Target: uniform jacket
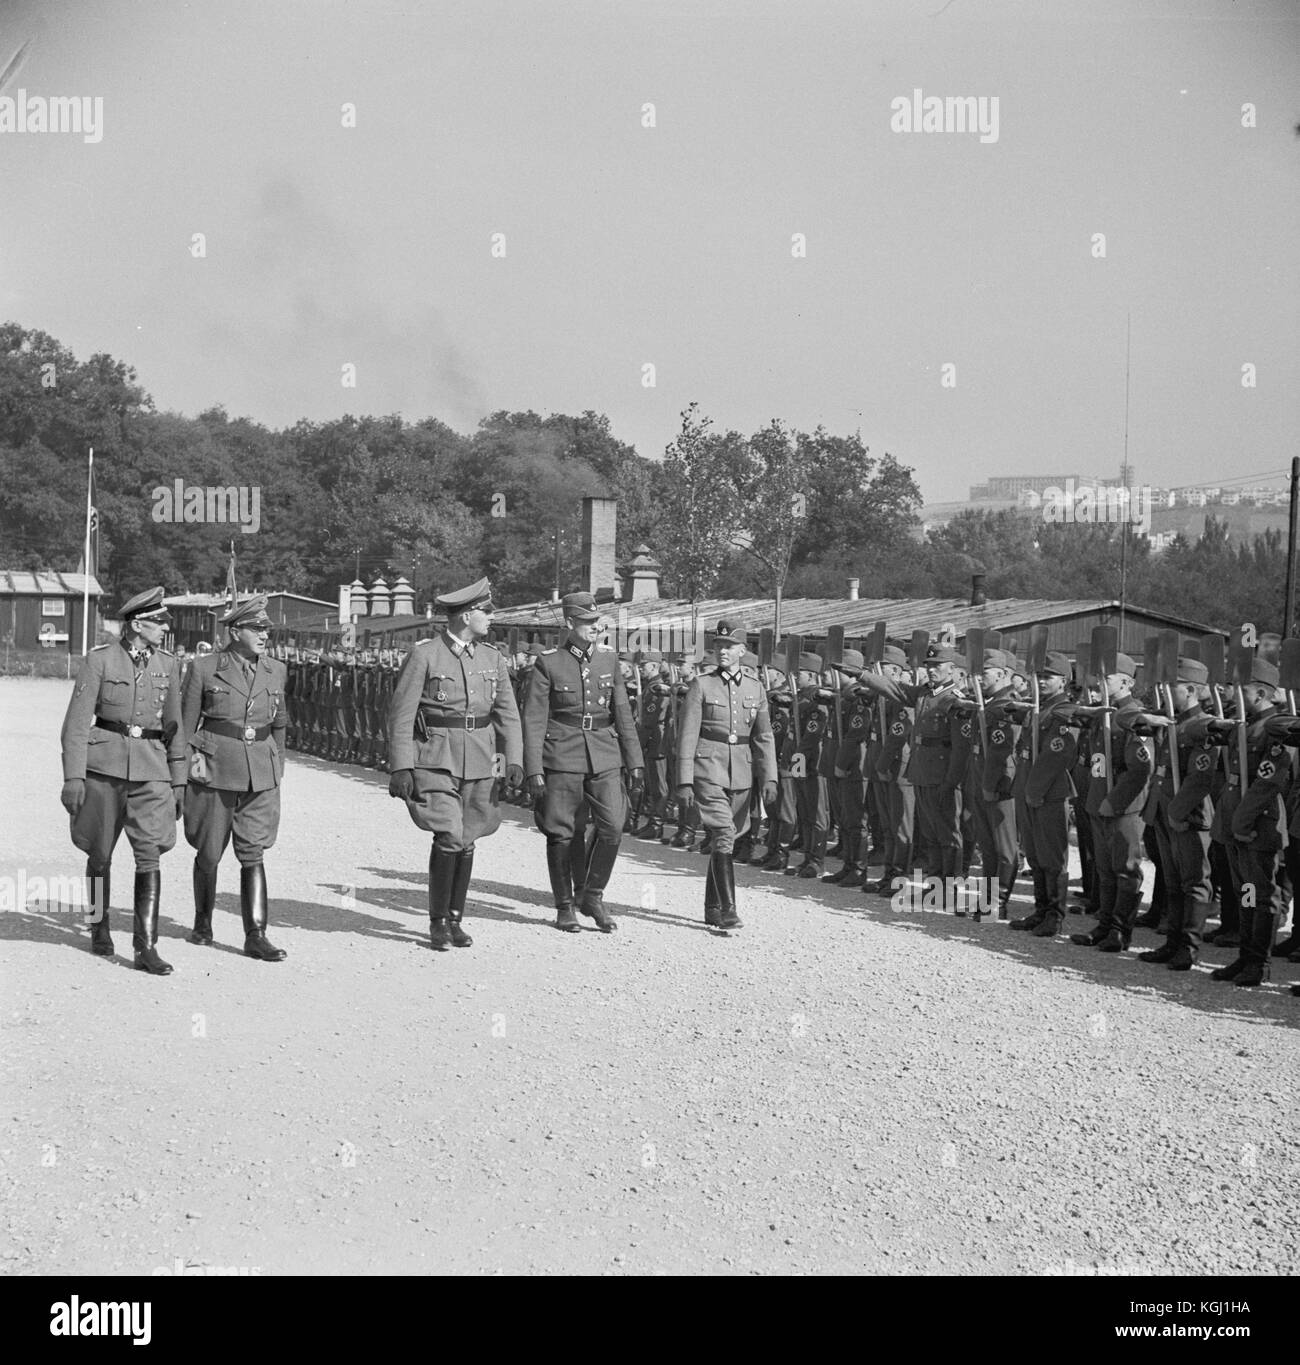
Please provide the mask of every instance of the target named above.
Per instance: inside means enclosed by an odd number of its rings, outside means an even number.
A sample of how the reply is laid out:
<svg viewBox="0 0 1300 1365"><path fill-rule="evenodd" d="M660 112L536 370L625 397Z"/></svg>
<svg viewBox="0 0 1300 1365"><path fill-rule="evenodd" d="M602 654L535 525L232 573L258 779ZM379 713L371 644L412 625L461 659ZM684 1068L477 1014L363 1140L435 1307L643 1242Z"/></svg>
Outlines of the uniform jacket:
<svg viewBox="0 0 1300 1365"><path fill-rule="evenodd" d="M792 777L791 764L794 751L793 720L788 693L779 688L768 693L769 711L779 775L785 778Z"/></svg>
<svg viewBox="0 0 1300 1365"><path fill-rule="evenodd" d="M1271 706L1265 711L1249 718L1247 726L1247 773L1248 789L1243 796L1240 778L1239 744L1236 731L1223 742L1227 758L1228 780L1216 810L1212 833L1221 843L1254 835L1250 843L1252 849L1262 852L1277 852L1286 847L1288 841L1285 798L1290 786L1292 772L1291 759L1287 745L1266 733L1265 722L1280 712Z"/></svg>
<svg viewBox="0 0 1300 1365"><path fill-rule="evenodd" d="M1016 766L1015 754L1019 731L1016 713L1004 703L1017 700L1013 691L1009 686L987 698L985 724L988 743L982 754L981 775L981 795L985 801L1002 801L1011 799Z"/></svg>
<svg viewBox="0 0 1300 1365"><path fill-rule="evenodd" d="M1042 703L1039 714L1039 741L1037 762L1032 759L1032 725L1027 719L1024 723L1018 753L1019 759L1018 778L1023 769L1023 792L1026 803L1033 807L1066 800L1077 794L1072 774L1077 760L1078 743L1067 696L1063 691Z"/></svg>
<svg viewBox="0 0 1300 1365"><path fill-rule="evenodd" d="M900 786L911 786L910 778L906 777L910 762L914 718L912 708L898 701L886 700L885 705L885 733L875 771L871 776L887 783L896 783Z"/></svg>
<svg viewBox="0 0 1300 1365"><path fill-rule="evenodd" d="M536 660L523 712L525 771L528 778L548 772L600 773L621 767L638 768L645 766L615 649L602 645L587 645L572 635L560 647L544 651ZM583 717L613 723L602 728L582 729Z"/></svg>
<svg viewBox="0 0 1300 1365"><path fill-rule="evenodd" d="M804 757L804 778L812 778L826 775L828 758L833 763L835 745L833 695L825 689L818 687L803 690L800 695L799 728L799 751Z"/></svg>
<svg viewBox="0 0 1300 1365"><path fill-rule="evenodd" d="M666 733L671 717L671 686L663 682L654 682L644 691L638 734L644 758L648 761L664 757Z"/></svg>
<svg viewBox="0 0 1300 1365"><path fill-rule="evenodd" d="M1120 704L1111 715L1112 783L1108 788L1104 772L1104 731L1101 717L1096 718L1093 754L1093 775L1090 783L1087 806L1088 813L1096 816L1103 801L1107 802L1113 816L1141 813L1145 806L1150 781L1155 769L1154 746L1151 737L1133 730L1133 722L1143 709L1131 693Z"/></svg>
<svg viewBox="0 0 1300 1365"><path fill-rule="evenodd" d="M1176 716L1175 727L1162 729L1153 739L1156 751L1157 764L1144 817L1152 824L1161 810L1168 820L1198 831L1209 830L1214 809L1210 795L1213 768L1218 759L1212 748L1207 747L1206 714L1197 706ZM1174 794L1170 758L1170 733L1174 734L1175 752L1179 766L1179 792Z"/></svg>
<svg viewBox="0 0 1300 1365"><path fill-rule="evenodd" d="M444 630L431 639L419 642L408 654L396 682L388 712L389 770L394 771L417 768L442 771L464 780L480 780L493 777L494 755L503 751L507 765L523 766L523 746L519 713L511 686L505 655L486 641L475 642L473 658L466 652L457 653ZM474 729L466 729L464 723L449 727L434 726L433 720L472 717Z"/></svg>
<svg viewBox="0 0 1300 1365"><path fill-rule="evenodd" d="M747 789L756 781L761 785L777 779L776 755L766 694L758 679L744 672L726 677L718 668L702 671L691 685L679 712L676 778L678 785L706 782L731 790Z"/></svg>
<svg viewBox="0 0 1300 1365"><path fill-rule="evenodd" d="M93 648L84 658L65 717L61 737L64 780L82 780L88 772L135 781L162 781L178 787L186 784L187 759L180 707L180 669L173 654L156 649L139 676L123 643L114 642ZM96 715L110 721L166 732L168 738L160 740L124 735L94 726Z"/></svg>
<svg viewBox="0 0 1300 1365"><path fill-rule="evenodd" d="M915 786L943 786L955 789L960 786L970 750L964 744L954 752L954 737L960 737L961 713L956 709L957 694L954 688L946 686L933 693L928 686L900 684L900 689L914 705L910 760L907 772L908 780Z"/></svg>
<svg viewBox="0 0 1300 1365"><path fill-rule="evenodd" d="M283 769L284 736L288 718L285 696L287 673L285 665L265 654L258 658L251 685L236 653L224 649L197 660L187 677L181 698L186 742L202 758L201 765L207 769L205 779L191 772L192 780L217 790L262 791L279 785ZM263 739L236 738L214 734L205 727L208 720L227 722L243 729L271 727L271 733Z"/></svg>
<svg viewBox="0 0 1300 1365"><path fill-rule="evenodd" d="M865 776L864 746L871 744L873 726L874 706L870 698L854 690L847 695L842 705L842 737L834 756L834 766L844 771L851 777Z"/></svg>

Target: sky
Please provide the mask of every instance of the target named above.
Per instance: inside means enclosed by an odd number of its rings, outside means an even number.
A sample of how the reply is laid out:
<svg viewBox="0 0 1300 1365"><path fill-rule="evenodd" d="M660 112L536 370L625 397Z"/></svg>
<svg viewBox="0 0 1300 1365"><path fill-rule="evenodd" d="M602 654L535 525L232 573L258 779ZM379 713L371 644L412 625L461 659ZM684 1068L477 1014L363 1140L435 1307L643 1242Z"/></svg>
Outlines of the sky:
<svg viewBox="0 0 1300 1365"><path fill-rule="evenodd" d="M1300 404L1300 4L1283 0L929 0L500 2L211 0L0 0L0 70L30 43L0 96L102 98L97 141L75 132L0 131L0 318L52 334L82 358L102 350L131 365L159 408L194 414L214 405L275 427L355 413L434 416L465 432L492 410L600 411L643 456L659 458L692 400L719 426L752 433L771 419L848 434L913 468L927 503L966 497L968 486L1000 473L1119 474L1126 441L1126 336L1131 336L1126 447L1137 481L1169 487L1289 470ZM893 101L921 97L997 99L997 131L904 131Z"/></svg>

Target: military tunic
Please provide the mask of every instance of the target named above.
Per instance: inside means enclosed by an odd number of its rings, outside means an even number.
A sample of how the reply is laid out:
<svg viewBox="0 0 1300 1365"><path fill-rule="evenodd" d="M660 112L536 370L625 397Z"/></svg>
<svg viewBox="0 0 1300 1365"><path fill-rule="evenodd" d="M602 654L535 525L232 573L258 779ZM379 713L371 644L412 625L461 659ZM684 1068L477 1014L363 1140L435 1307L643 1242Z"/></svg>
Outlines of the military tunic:
<svg viewBox="0 0 1300 1365"><path fill-rule="evenodd" d="M740 670L717 669L704 669L692 683L679 712L676 761L678 786L693 785L702 825L714 834L713 851L731 854L736 839L749 831L751 791L756 780L760 786L777 781L776 755L766 693L757 678Z"/></svg>
<svg viewBox="0 0 1300 1365"><path fill-rule="evenodd" d="M61 739L64 780L84 780L86 799L70 821L73 844L86 855L95 875L108 868L118 838L125 829L139 872L158 870L161 855L176 844L176 821L173 788L185 785L186 756L180 705L180 671L175 656L158 648L138 669L121 641L95 647L84 658L63 722Z"/></svg>
<svg viewBox="0 0 1300 1365"><path fill-rule="evenodd" d="M505 767L522 765L523 749L520 722L504 654L484 640L468 646L445 631L418 643L407 656L394 686L388 711L387 736L390 772L414 770L414 790L406 802L411 819L420 828L433 833L435 846L448 853L472 852L476 840L496 832L501 820L498 796L502 765L497 755L503 753Z"/></svg>
<svg viewBox="0 0 1300 1365"><path fill-rule="evenodd" d="M264 653L246 668L238 653L227 648L198 660L188 675L181 698L186 741L192 753L185 805L185 832L201 870L214 872L233 835L236 856L241 866L256 866L276 841L280 816L280 792L288 716L285 698L287 675L286 665Z"/></svg>

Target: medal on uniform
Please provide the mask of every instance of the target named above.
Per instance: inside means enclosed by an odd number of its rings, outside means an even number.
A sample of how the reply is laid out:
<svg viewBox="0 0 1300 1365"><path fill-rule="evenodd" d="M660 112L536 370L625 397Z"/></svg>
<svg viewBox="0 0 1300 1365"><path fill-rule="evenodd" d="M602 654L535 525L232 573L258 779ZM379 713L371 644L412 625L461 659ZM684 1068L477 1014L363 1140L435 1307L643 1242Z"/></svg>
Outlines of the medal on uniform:
<svg viewBox="0 0 1300 1365"><path fill-rule="evenodd" d="M436 700L440 702L445 702L447 699L446 694L440 689L436 695Z"/></svg>

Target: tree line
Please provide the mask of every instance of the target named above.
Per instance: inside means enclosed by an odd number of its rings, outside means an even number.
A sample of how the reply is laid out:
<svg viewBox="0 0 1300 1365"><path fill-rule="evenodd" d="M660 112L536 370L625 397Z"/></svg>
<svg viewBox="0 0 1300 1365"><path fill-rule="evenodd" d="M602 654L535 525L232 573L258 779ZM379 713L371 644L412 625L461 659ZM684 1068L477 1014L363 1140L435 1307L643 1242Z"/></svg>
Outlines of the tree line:
<svg viewBox="0 0 1300 1365"><path fill-rule="evenodd" d="M605 415L498 411L463 433L432 417L353 416L274 429L215 407L192 417L158 410L129 365L103 353L82 361L44 332L0 324L0 568L71 571L83 554L87 448L94 446L100 527L98 575L110 600L158 581L174 592L222 590L233 538L239 583L334 600L340 583L407 576L419 600L486 574L503 604L537 600L576 586L581 570L581 498L591 495L618 499L618 563L646 542L663 565L663 594L684 597L842 596L847 576L860 578L862 597L965 596L972 572L984 571L989 597L1116 597L1120 578L1118 526L1046 525L1012 513L966 513L925 537L920 532L921 493L912 470L888 454L874 456L858 434L798 431L776 417L752 435L720 429L693 403L661 459L647 459L615 436ZM1130 534L1127 550L1127 597L1136 604L1217 624L1252 618L1263 629L1277 629L1285 555L1276 533L1236 548L1213 520L1200 539L1152 556L1143 537ZM261 524L248 536L230 523L180 520L169 494L179 479L184 488L258 488Z"/></svg>

